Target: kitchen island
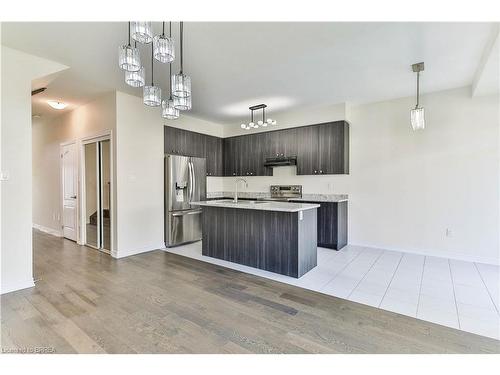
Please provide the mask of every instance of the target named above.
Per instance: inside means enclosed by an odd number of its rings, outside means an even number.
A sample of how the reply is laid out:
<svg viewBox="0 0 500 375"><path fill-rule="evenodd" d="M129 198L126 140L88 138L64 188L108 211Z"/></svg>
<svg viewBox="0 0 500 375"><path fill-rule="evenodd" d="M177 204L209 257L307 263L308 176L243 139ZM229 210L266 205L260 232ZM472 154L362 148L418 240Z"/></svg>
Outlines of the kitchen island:
<svg viewBox="0 0 500 375"><path fill-rule="evenodd" d="M236 203L226 199L190 203L203 207L203 231L202 254L208 256L293 277L299 278L317 265L317 212L318 204L257 201L240 201Z"/></svg>

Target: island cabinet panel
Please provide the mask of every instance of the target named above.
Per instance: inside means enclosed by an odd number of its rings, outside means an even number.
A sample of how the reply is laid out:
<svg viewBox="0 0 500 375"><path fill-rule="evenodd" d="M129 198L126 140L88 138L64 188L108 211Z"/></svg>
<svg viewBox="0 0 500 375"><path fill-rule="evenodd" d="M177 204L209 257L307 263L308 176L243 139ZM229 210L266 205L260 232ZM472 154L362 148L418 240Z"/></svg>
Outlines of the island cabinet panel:
<svg viewBox="0 0 500 375"><path fill-rule="evenodd" d="M316 232L316 209L307 210L302 213L230 208L205 206L203 210L203 232L202 251L203 255L220 259L293 277L300 277L317 265Z"/></svg>
<svg viewBox="0 0 500 375"><path fill-rule="evenodd" d="M321 247L339 250L346 246L348 241L347 232L348 210L347 212L348 203L347 201L337 202L327 202L305 201L302 200L298 201L290 200L290 202L312 203L320 204L320 208L317 209L317 245Z"/></svg>
<svg viewBox="0 0 500 375"><path fill-rule="evenodd" d="M208 176L224 176L223 163L223 142L222 138L207 135L176 128L165 126L164 135L164 150L166 154L172 154L199 157L206 158L206 171Z"/></svg>

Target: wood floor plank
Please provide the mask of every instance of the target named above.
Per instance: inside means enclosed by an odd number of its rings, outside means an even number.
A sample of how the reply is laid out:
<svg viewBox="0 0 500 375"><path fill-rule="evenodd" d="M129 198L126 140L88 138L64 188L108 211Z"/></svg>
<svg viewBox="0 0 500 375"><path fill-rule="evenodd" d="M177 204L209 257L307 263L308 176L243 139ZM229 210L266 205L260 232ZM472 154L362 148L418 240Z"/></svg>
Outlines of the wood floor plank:
<svg viewBox="0 0 500 375"><path fill-rule="evenodd" d="M34 231L34 254L36 285L32 288L1 296L1 346L5 351L38 347L53 347L56 353L347 353L500 353L500 342L487 338L349 301L158 250L118 260L93 249L77 245L73 242Z"/></svg>

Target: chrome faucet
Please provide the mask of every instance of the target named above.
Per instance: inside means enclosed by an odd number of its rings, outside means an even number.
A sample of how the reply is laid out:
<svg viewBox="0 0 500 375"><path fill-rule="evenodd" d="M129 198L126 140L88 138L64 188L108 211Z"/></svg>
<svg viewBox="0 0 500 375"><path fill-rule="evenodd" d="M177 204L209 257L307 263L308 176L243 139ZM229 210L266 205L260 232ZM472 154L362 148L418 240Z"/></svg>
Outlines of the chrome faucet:
<svg viewBox="0 0 500 375"><path fill-rule="evenodd" d="M240 181L245 183L245 187L248 188L248 184L246 180L243 178L239 178L235 180L235 192L233 202L236 203L238 202L238 182L240 182Z"/></svg>

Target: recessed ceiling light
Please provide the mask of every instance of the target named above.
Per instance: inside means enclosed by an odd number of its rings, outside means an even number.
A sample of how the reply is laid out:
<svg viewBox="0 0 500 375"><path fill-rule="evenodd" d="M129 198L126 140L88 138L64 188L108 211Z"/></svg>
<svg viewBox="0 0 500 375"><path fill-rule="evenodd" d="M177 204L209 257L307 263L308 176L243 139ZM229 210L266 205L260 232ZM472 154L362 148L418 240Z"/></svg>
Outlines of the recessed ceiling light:
<svg viewBox="0 0 500 375"><path fill-rule="evenodd" d="M67 107L67 105L68 104L57 101L50 100L46 102L53 108L59 110L61 110Z"/></svg>

